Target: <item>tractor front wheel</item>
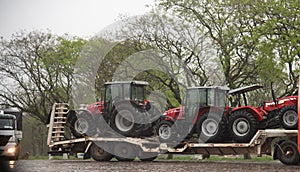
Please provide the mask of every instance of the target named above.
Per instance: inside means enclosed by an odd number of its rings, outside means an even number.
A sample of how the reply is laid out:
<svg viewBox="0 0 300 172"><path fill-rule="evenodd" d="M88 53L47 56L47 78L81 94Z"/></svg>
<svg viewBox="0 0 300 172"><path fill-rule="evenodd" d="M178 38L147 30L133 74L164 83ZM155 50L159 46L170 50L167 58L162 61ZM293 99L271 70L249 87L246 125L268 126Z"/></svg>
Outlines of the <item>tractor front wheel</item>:
<svg viewBox="0 0 300 172"><path fill-rule="evenodd" d="M79 138L85 136L91 136L95 135L97 131L97 127L94 121L93 115L89 112L84 110L79 110L81 111L71 111L68 115L67 120L70 126L71 132L76 138Z"/></svg>
<svg viewBox="0 0 300 172"><path fill-rule="evenodd" d="M258 130L258 122L256 118L253 114L248 111L244 110L234 112L230 117L229 115L229 133L232 139L237 142L241 143L245 143L249 142L256 133Z"/></svg>
<svg viewBox="0 0 300 172"><path fill-rule="evenodd" d="M280 119L282 127L286 129L297 129L298 125L298 118L297 107L295 106L287 106L283 108L280 111Z"/></svg>
<svg viewBox="0 0 300 172"><path fill-rule="evenodd" d="M156 124L155 129L156 127L156 132L159 137L160 142L165 143L171 142L176 140L175 138L176 136L174 134L174 127L176 126L173 126L173 122L172 122L168 120L161 120Z"/></svg>
<svg viewBox="0 0 300 172"><path fill-rule="evenodd" d="M222 114L212 113L214 112L210 112L205 114L204 114L201 116L199 121L197 125L199 137L199 140L202 142L216 142L221 140L221 139L224 135L226 131L226 128L224 123L225 121L223 120L225 120Z"/></svg>

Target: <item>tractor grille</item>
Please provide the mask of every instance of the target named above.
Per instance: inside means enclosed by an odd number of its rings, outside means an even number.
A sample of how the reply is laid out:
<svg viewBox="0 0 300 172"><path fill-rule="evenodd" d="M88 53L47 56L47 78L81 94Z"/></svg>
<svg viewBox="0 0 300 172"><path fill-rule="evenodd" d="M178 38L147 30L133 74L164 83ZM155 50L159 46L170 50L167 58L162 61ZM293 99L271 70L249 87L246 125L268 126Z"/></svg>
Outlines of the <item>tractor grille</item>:
<svg viewBox="0 0 300 172"><path fill-rule="evenodd" d="M0 135L0 146L5 146L8 142L11 137L11 134L10 136L4 135Z"/></svg>

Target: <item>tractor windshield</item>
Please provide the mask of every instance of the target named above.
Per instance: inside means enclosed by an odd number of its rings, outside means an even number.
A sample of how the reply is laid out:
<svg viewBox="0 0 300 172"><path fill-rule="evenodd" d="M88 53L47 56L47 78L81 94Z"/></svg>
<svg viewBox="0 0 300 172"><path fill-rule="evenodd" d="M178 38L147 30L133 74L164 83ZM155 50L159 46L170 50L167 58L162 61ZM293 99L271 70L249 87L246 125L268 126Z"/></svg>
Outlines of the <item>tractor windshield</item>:
<svg viewBox="0 0 300 172"><path fill-rule="evenodd" d="M2 118L4 119L0 119L0 130L14 130L15 127L14 126L15 120L14 119L10 119Z"/></svg>

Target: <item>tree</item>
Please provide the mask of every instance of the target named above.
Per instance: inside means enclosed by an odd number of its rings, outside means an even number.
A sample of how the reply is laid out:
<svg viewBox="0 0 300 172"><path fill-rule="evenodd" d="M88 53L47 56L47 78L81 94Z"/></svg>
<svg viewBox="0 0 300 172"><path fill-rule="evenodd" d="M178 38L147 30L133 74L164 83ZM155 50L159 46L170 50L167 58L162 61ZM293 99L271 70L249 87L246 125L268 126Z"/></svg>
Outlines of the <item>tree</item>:
<svg viewBox="0 0 300 172"><path fill-rule="evenodd" d="M7 40L1 39L0 46L0 55L1 59L0 66L0 77L2 81L0 84L1 88L0 92L0 96L6 105L15 107L46 124L52 104L56 102L69 102L70 96L71 83L73 76L73 68L82 46L84 45L85 41L79 38L68 38L67 36L61 37L52 34L33 31L28 33L22 32L17 33L12 36L11 40Z"/></svg>

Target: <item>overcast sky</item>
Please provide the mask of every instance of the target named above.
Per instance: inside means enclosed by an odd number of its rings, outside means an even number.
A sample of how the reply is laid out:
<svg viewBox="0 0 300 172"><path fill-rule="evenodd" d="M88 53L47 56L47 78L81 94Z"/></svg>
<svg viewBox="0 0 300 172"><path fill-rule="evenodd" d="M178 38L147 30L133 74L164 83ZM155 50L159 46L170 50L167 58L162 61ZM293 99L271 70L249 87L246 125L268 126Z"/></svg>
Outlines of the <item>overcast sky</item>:
<svg viewBox="0 0 300 172"><path fill-rule="evenodd" d="M53 33L60 34L68 33L72 35L83 37L90 37L97 33L102 29L118 20L121 15L131 16L144 14L151 10L145 6L149 4L154 4L154 0L0 0L0 37L9 38L11 34L24 29L28 31L37 30L42 30L50 29Z"/></svg>

